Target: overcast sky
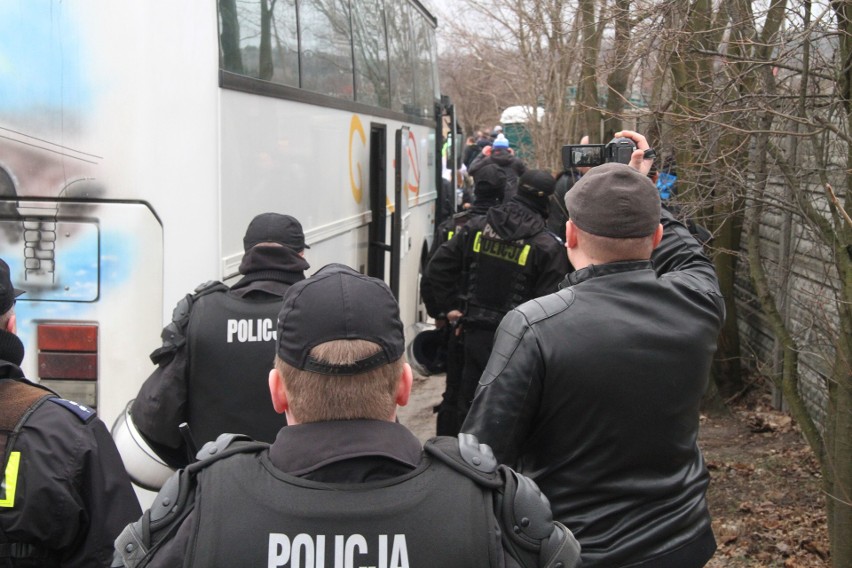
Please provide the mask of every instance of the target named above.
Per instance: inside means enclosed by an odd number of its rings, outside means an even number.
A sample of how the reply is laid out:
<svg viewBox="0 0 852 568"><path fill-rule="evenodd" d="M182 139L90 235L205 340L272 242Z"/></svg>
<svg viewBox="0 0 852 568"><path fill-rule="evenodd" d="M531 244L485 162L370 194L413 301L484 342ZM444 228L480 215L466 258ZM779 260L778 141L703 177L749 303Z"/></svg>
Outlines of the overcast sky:
<svg viewBox="0 0 852 568"><path fill-rule="evenodd" d="M421 2L438 20L439 29L442 26L444 18L448 12L450 12L452 7L456 4L457 0L421 0Z"/></svg>

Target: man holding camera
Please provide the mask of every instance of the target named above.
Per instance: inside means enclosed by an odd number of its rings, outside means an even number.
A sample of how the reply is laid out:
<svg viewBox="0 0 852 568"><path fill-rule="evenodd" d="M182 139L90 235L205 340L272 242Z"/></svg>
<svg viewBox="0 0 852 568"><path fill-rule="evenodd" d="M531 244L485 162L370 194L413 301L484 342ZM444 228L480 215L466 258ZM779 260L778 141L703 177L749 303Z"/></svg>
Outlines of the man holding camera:
<svg viewBox="0 0 852 568"><path fill-rule="evenodd" d="M701 567L714 555L715 543L705 497L709 477L698 445L699 409L724 315L724 304L712 263L685 227L660 207L659 193L646 175L651 165L646 138L626 130L615 135L631 138L637 145L628 165L612 162L593 168L567 193L566 247L575 271L566 278L558 292L522 304L503 319L471 410L461 430L493 446L496 457L536 480L551 502L555 516L572 530L582 545L583 566L678 567Z"/></svg>

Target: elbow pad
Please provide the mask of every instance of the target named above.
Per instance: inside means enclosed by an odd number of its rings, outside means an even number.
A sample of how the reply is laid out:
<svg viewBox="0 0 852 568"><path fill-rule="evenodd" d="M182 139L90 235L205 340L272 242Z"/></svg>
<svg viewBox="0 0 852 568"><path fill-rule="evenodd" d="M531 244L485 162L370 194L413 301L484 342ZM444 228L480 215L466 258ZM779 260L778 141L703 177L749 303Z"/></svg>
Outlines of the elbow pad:
<svg viewBox="0 0 852 568"><path fill-rule="evenodd" d="M532 480L515 472L508 467L500 466L505 480L503 490L497 494L497 512L504 530L504 539L507 549L520 566L544 568L573 568L580 565L580 546L570 531L562 524L553 520L549 502Z"/></svg>

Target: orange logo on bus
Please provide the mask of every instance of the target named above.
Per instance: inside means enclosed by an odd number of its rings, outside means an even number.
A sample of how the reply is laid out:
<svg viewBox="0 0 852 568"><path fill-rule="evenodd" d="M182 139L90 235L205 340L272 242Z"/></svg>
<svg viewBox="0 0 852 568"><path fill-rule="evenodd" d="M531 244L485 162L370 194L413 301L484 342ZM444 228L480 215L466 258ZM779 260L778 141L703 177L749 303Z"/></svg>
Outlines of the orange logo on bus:
<svg viewBox="0 0 852 568"><path fill-rule="evenodd" d="M413 132L409 131L406 147L406 151L409 162L408 175L405 181L407 190L417 196L419 196L420 173L419 166L419 155L416 138Z"/></svg>
<svg viewBox="0 0 852 568"><path fill-rule="evenodd" d="M360 203L363 195L363 171L360 161L353 162L353 137L356 132L359 136L362 146L366 146L366 136L361 121L357 115L353 115L350 125L349 140L349 174L351 190L356 203ZM357 168L357 181L353 171L353 166Z"/></svg>

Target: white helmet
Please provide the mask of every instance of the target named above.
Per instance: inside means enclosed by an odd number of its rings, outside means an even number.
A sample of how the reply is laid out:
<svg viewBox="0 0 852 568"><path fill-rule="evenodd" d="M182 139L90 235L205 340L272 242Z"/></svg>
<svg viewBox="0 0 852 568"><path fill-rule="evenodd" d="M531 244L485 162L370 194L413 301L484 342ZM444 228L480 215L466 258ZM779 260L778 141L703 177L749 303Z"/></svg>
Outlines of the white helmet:
<svg viewBox="0 0 852 568"><path fill-rule="evenodd" d="M131 417L130 410L133 401L131 400L124 411L117 419L112 428L111 432L124 464L126 470L134 484L151 491L158 491L169 477L173 474L174 470L165 463L147 443L133 422Z"/></svg>

